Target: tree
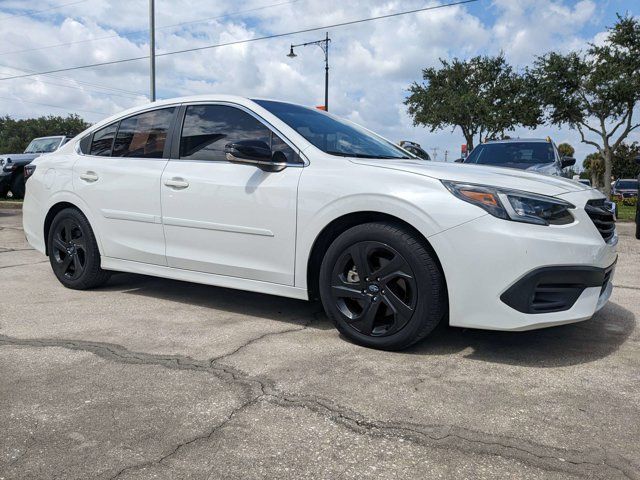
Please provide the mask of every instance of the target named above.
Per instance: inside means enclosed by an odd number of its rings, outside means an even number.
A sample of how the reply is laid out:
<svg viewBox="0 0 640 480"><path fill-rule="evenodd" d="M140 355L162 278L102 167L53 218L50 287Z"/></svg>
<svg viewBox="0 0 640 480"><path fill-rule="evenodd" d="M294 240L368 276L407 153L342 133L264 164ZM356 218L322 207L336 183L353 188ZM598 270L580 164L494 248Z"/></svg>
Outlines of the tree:
<svg viewBox="0 0 640 480"><path fill-rule="evenodd" d="M623 143L615 150L612 162L612 175L616 178L636 178L640 173L640 166L635 162L636 157L640 156L640 145L636 142L631 144Z"/></svg>
<svg viewBox="0 0 640 480"><path fill-rule="evenodd" d="M640 99L640 20L619 16L616 24L608 30L608 36L603 44L590 46L585 54L577 52L563 54L554 52L537 58L531 74L536 81L538 97L545 108L548 120L555 125L567 125L578 130L583 142L596 148L604 162L604 193L610 195L610 180L612 173L612 161L614 153L631 132L640 125L633 120L633 112Z"/></svg>
<svg viewBox="0 0 640 480"><path fill-rule="evenodd" d="M575 150L573 146L572 146L568 143L562 143L557 146L558 150L561 157L573 157L575 153Z"/></svg>
<svg viewBox="0 0 640 480"><path fill-rule="evenodd" d="M601 154L597 152L588 155L583 162L583 166L594 188L599 188L603 186L603 183L609 183L603 181L603 175L605 170L604 165L604 160Z"/></svg>
<svg viewBox="0 0 640 480"><path fill-rule="evenodd" d="M72 137L89 127L90 125L77 115L73 114L66 117L56 116L49 116L29 119L15 120L8 116L0 117L0 154L5 153L18 153L22 152L33 138L45 136L58 135L64 135Z"/></svg>
<svg viewBox="0 0 640 480"><path fill-rule="evenodd" d="M513 71L502 55L496 57L478 56L466 61L455 59L450 62L440 58L441 68L430 67L423 70L424 83L420 84L415 81L409 88L410 95L405 101L409 114L413 116L414 125L422 125L428 127L433 131L449 127L461 129L469 151L473 148L476 140L500 138L518 126L535 127L540 124L541 110L536 100L531 94L531 78Z"/></svg>

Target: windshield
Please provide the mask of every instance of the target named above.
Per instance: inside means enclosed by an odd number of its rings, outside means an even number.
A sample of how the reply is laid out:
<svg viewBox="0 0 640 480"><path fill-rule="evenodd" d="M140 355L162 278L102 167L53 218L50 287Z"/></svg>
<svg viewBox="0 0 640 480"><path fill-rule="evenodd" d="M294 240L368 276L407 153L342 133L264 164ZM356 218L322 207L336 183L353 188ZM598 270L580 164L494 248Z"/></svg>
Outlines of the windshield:
<svg viewBox="0 0 640 480"><path fill-rule="evenodd" d="M638 187L638 181L636 180L624 180L622 181L618 181L616 187L616 188L621 189L637 189Z"/></svg>
<svg viewBox="0 0 640 480"><path fill-rule="evenodd" d="M24 152L25 153L47 153L55 151L59 145L61 141L61 137L54 137L50 138L39 138L32 140Z"/></svg>
<svg viewBox="0 0 640 480"><path fill-rule="evenodd" d="M520 163L525 169L528 166L538 164L546 164L555 162L554 148L551 142L506 142L504 143L489 143L480 145L473 149L471 153L464 163L472 163L490 165L506 165L515 166Z"/></svg>
<svg viewBox="0 0 640 480"><path fill-rule="evenodd" d="M301 106L282 102L259 100L253 100L258 104L270 112L296 131L315 146L324 152L332 155L365 158L409 158L406 153L391 143L379 137L352 123L340 120L324 112Z"/></svg>

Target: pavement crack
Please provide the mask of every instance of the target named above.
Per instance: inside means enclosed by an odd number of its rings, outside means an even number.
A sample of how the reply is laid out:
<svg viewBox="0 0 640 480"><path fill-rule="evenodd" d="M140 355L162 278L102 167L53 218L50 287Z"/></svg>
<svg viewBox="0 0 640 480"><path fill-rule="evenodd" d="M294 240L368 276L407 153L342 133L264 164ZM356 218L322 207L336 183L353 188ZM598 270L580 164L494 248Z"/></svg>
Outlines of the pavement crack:
<svg viewBox="0 0 640 480"><path fill-rule="evenodd" d="M620 455L605 451L599 453L565 449L538 444L520 438L482 432L457 426L416 424L408 422L392 422L369 419L362 414L317 396L286 393L278 389L273 380L251 375L215 360L198 360L187 356L154 354L131 351L120 345L86 341L57 339L23 339L0 335L0 346L7 345L47 348L56 347L92 353L107 360L128 364L145 365L155 365L170 369L197 371L214 375L224 382L241 386L246 390L247 401L232 411L224 421L212 427L208 432L181 443L158 459L123 468L112 479L116 478L131 469L160 463L201 439L211 438L240 412L262 400L287 408L305 408L359 434L377 437L396 438L429 448L442 448L468 453L491 455L517 460L529 465L555 472L564 472L596 478L619 478L640 479L640 472L634 464ZM264 335L247 342L237 351L268 336ZM287 332L275 332L270 335L283 334ZM307 326L290 330L300 331ZM220 358L229 357L233 352Z"/></svg>
<svg viewBox="0 0 640 480"><path fill-rule="evenodd" d="M0 269L14 268L17 267L35 265L45 263L49 263L49 260L44 260L40 261L27 263L9 265L1 266L0 265Z"/></svg>
<svg viewBox="0 0 640 480"><path fill-rule="evenodd" d="M640 287L634 286L618 285L614 285L614 288L630 289L635 290L640 290Z"/></svg>
<svg viewBox="0 0 640 480"><path fill-rule="evenodd" d="M310 316L309 320L303 323L299 326L275 332L269 332L253 338L249 340L230 352L210 359L209 361L211 365L234 355L246 348L268 337L277 336L294 332L299 332L308 328L318 317L323 311L315 312Z"/></svg>
<svg viewBox="0 0 640 480"><path fill-rule="evenodd" d="M125 467L120 470L108 480L116 480L126 473L145 469L152 466L161 464L175 455L185 448L201 441L206 441L212 438L231 421L236 415L257 403L264 395L257 395L233 409L225 419L215 425L207 432L184 441L178 444L169 451L157 459Z"/></svg>

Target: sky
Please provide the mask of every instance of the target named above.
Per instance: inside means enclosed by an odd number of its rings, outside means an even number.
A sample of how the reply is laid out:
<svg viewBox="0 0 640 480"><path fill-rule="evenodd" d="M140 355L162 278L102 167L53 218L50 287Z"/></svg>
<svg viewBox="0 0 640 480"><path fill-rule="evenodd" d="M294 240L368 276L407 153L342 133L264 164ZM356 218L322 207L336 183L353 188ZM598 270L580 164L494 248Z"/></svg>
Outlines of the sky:
<svg viewBox="0 0 640 480"><path fill-rule="evenodd" d="M465 58L503 53L511 64L522 69L545 52L579 50L604 39L606 28L615 22L616 13L640 15L640 0L480 0L476 2L359 24L156 58L157 97L161 99L194 94L219 93L286 100L312 106L324 103L324 60L322 51L316 46L295 49L298 57L288 59L289 45L322 39L326 30L331 38L329 103L331 112L355 121L395 142L402 140L418 141L438 161L458 159L463 138L458 128L436 131L414 126L404 104L410 84L421 79L422 68L439 65L439 59ZM0 0L0 114L18 118L77 113L91 123L149 100L149 59L6 81L3 77L148 55L148 0ZM330 25L342 22L448 3L452 0L156 0L156 53L193 48ZM592 148L581 143L578 133L569 129L544 126L535 130L517 129L511 136L526 137L552 137L556 143L569 142L575 147L579 165ZM634 133L630 140L640 140L640 134Z"/></svg>

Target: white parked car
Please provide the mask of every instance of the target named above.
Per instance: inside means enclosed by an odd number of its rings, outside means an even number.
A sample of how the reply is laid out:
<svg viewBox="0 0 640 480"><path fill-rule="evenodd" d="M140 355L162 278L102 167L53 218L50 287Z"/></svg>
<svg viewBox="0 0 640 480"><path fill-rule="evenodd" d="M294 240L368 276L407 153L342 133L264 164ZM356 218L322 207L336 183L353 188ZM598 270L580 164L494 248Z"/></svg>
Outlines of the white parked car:
<svg viewBox="0 0 640 480"><path fill-rule="evenodd" d="M224 96L200 96L157 102L116 115L91 127L53 154L38 158L29 166L23 225L29 243L48 257L57 278L68 288L85 289L102 285L113 271L123 271L304 299L320 297L327 313L343 335L360 344L385 349L401 349L425 337L444 317L454 326L502 330L524 330L585 320L604 305L611 294L617 237L612 214L603 208L604 197L597 191L566 179L488 166L424 162L366 129L318 110L283 102Z"/></svg>

